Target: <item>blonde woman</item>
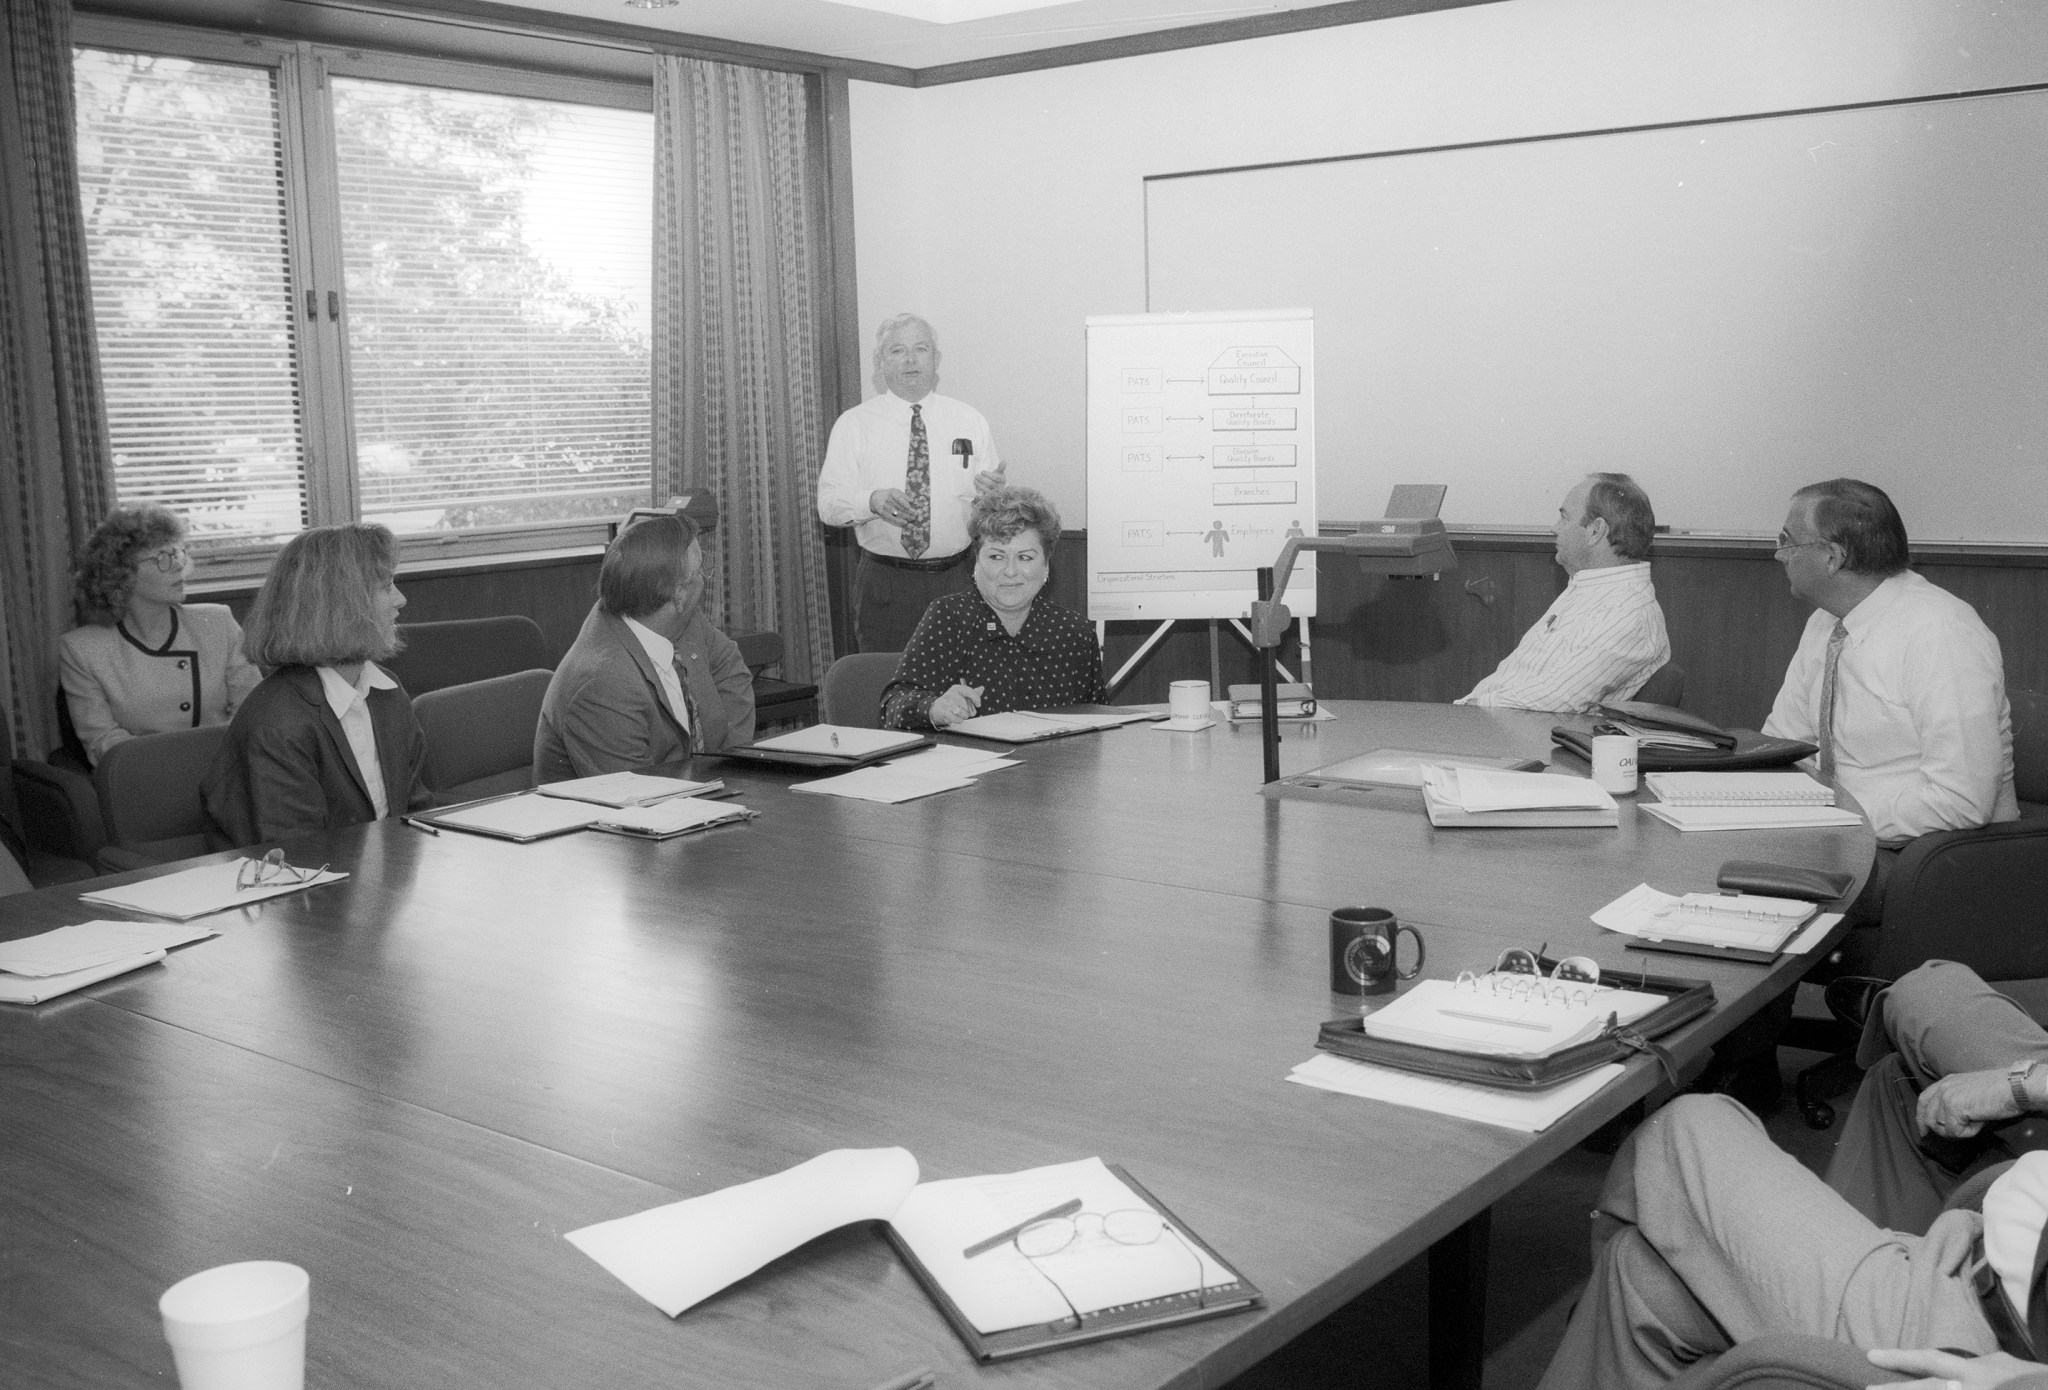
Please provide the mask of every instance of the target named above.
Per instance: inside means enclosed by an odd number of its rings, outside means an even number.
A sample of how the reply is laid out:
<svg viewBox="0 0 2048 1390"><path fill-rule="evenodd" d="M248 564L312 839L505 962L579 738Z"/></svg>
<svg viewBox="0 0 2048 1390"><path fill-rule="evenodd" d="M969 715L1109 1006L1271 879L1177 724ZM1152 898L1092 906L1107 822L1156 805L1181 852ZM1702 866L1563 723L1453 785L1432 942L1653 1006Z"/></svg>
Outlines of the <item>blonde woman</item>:
<svg viewBox="0 0 2048 1390"><path fill-rule="evenodd" d="M202 787L202 798L219 840L235 847L350 826L424 807L431 801L421 778L426 743L404 689L376 663L400 649L395 620L406 601L395 585L396 543L391 531L379 525L353 524L304 531L283 548L255 600L244 633L249 656L272 672L241 706Z"/></svg>

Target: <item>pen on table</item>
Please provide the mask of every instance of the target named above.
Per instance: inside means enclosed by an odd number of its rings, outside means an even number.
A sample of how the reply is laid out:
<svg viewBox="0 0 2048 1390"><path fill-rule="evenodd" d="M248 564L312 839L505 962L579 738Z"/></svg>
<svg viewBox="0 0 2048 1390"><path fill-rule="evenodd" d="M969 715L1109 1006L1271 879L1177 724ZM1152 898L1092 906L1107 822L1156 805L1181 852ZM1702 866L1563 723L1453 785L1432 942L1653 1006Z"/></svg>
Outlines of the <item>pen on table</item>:
<svg viewBox="0 0 2048 1390"><path fill-rule="evenodd" d="M425 833L438 837L440 833L439 828L420 820L409 816L401 818L405 824Z"/></svg>
<svg viewBox="0 0 2048 1390"><path fill-rule="evenodd" d="M730 799L741 795L738 788L727 788L716 792L703 794L696 799L708 801Z"/></svg>
<svg viewBox="0 0 2048 1390"><path fill-rule="evenodd" d="M875 1387L875 1390L925 1390L935 1384L935 1374L931 1369L922 1367L916 1370L891 1379Z"/></svg>
<svg viewBox="0 0 2048 1390"><path fill-rule="evenodd" d="M964 1249L962 1253L963 1258L972 1258L1002 1245L1011 1240L1025 1228L1041 1221L1070 1216L1080 1211L1082 1204L1081 1200L1077 1198L1069 1200L1025 1220L1012 1227L997 1233Z"/></svg>

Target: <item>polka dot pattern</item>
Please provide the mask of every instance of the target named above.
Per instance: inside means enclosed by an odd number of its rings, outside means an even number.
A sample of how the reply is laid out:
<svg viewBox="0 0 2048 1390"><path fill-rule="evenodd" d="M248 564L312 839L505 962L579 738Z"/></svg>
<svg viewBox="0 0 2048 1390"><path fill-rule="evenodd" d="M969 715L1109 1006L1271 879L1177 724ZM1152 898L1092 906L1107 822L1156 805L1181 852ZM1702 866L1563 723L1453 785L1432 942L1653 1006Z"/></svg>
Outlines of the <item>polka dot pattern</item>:
<svg viewBox="0 0 2048 1390"><path fill-rule="evenodd" d="M1094 628L1082 617L1042 598L1034 603L1022 628L1013 637L978 592L968 591L943 596L930 604L911 638L895 680L883 691L882 724L888 728L927 729L931 703L956 683L985 688L979 709L984 714L1104 701L1100 648Z"/></svg>

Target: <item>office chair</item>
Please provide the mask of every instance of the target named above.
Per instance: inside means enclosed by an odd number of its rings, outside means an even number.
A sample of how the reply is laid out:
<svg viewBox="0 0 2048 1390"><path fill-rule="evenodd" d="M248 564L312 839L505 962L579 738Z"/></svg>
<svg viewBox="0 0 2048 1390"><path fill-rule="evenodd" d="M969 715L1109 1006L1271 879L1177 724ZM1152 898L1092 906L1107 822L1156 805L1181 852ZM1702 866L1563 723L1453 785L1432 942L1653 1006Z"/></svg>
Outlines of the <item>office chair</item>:
<svg viewBox="0 0 2048 1390"><path fill-rule="evenodd" d="M901 661L902 652L853 654L837 659L827 672L821 686L820 705L824 722L852 727L879 728L882 691L894 678Z"/></svg>
<svg viewBox="0 0 2048 1390"><path fill-rule="evenodd" d="M758 729L786 724L815 722L818 716L818 685L798 684L761 675L763 669L780 663L784 649L783 639L773 630L739 635L733 637L753 675L753 693Z"/></svg>
<svg viewBox="0 0 2048 1390"><path fill-rule="evenodd" d="M1787 1031L1799 1046L1819 1033L1833 1055L1799 1073L1794 1092L1807 1125L1820 1130L1830 1126L1835 1115L1822 1096L1858 1074L1853 1055L1871 1002L1880 988L1932 958L1967 964L1989 983L2048 978L2048 932L2041 931L2042 904L2048 901L2048 809L2038 804L2048 800L2048 694L2021 690L2011 694L2016 789L2022 805L2022 819L1967 830L1939 832L1917 837L1901 851L1886 885L1879 927L1853 931L1844 948L1843 974L1826 984L1828 1007L1839 1027Z"/></svg>
<svg viewBox="0 0 2048 1390"><path fill-rule="evenodd" d="M1650 676L1631 699L1680 709L1685 685L1685 668L1673 662L1667 662Z"/></svg>
<svg viewBox="0 0 2048 1390"><path fill-rule="evenodd" d="M436 689L418 697L412 707L426 738L427 752L423 778L440 806L532 788L535 733L552 672L537 669Z"/></svg>
<svg viewBox="0 0 2048 1390"><path fill-rule="evenodd" d="M536 669L551 670L554 664L539 626L528 616L506 616L401 624L398 628L406 649L382 664L404 687L411 698L443 688Z"/></svg>
<svg viewBox="0 0 2048 1390"><path fill-rule="evenodd" d="M0 783L0 816L18 845L22 869L34 887L73 882L95 876L92 858L106 841L97 798L90 778L82 772L16 756L10 712L0 705L0 754L7 758L8 774Z"/></svg>
<svg viewBox="0 0 2048 1390"><path fill-rule="evenodd" d="M110 747L92 774L108 842L96 856L102 872L117 872L168 862L208 852L209 823L200 798L200 786L228 732L228 725L211 726L136 737Z"/></svg>

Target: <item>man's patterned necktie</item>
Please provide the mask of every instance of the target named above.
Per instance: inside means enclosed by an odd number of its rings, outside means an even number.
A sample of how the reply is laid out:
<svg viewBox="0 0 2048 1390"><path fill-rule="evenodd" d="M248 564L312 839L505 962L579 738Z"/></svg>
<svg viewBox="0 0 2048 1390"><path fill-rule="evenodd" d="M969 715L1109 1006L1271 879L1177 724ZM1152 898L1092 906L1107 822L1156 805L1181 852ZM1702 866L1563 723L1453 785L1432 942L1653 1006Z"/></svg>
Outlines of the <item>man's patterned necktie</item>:
<svg viewBox="0 0 2048 1390"><path fill-rule="evenodd" d="M906 490L912 518L902 527L901 540L906 555L914 559L921 558L929 546L931 508L929 443L920 405L913 404L906 472Z"/></svg>
<svg viewBox="0 0 2048 1390"><path fill-rule="evenodd" d="M1844 622L1838 620L1833 629L1826 649L1818 724L1819 770L1822 780L1833 781L1836 772L1835 717L1839 662L1848 631Z"/></svg>

